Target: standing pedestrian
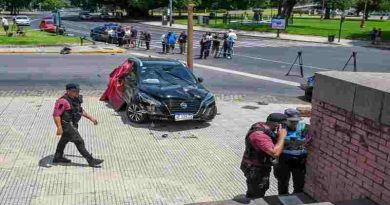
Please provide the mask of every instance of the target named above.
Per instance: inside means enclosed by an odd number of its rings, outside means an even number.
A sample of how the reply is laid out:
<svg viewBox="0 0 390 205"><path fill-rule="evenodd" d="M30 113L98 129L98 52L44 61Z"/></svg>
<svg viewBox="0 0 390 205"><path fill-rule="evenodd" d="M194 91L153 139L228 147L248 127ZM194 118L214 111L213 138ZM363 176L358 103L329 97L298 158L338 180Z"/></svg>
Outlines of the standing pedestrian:
<svg viewBox="0 0 390 205"><path fill-rule="evenodd" d="M177 40L177 37L175 32L172 32L171 35L170 35L168 40L169 46L171 50L171 54L174 54L175 45Z"/></svg>
<svg viewBox="0 0 390 205"><path fill-rule="evenodd" d="M150 50L151 35L148 31L145 31L145 38L146 50Z"/></svg>
<svg viewBox="0 0 390 205"><path fill-rule="evenodd" d="M117 30L118 42L118 46L121 47L122 47L125 41L125 31L122 27L118 27Z"/></svg>
<svg viewBox="0 0 390 205"><path fill-rule="evenodd" d="M139 48L143 46L143 42L145 41L145 32L143 31L142 30L139 36L139 39L137 44L137 48Z"/></svg>
<svg viewBox="0 0 390 205"><path fill-rule="evenodd" d="M282 153L286 135L286 129L282 125L286 121L286 117L284 114L276 113L268 115L266 123L260 122L253 124L246 136L245 141L245 149L240 168L243 172L246 178L247 189L246 196L247 198L252 199L264 197L266 192L269 188L269 180L271 169L273 165L273 158L277 157Z"/></svg>
<svg viewBox="0 0 390 205"><path fill-rule="evenodd" d="M134 27L132 27L131 32L131 38L130 43L132 48L135 48L136 46L136 44L138 33L137 29Z"/></svg>
<svg viewBox="0 0 390 205"><path fill-rule="evenodd" d="M205 34L201 37L203 38L200 40L200 49L201 47L200 51L200 55L199 59L203 59L203 56L205 56L205 52L207 48L207 38Z"/></svg>
<svg viewBox="0 0 390 205"><path fill-rule="evenodd" d="M292 174L294 193L299 193L303 192L305 174L306 172L306 164L307 150L305 146L307 142L306 137L307 131L306 124L301 121L300 113L295 109L286 109L284 114L287 116L287 136L285 140L285 145L282 153L279 158L278 164L274 168L274 175L278 182L278 191L279 195L284 195L289 194L288 190L289 186L290 177Z"/></svg>
<svg viewBox="0 0 390 205"><path fill-rule="evenodd" d="M184 31L180 34L179 38L178 42L179 40L180 54L181 54L185 53L187 40L187 33L186 35L185 31Z"/></svg>
<svg viewBox="0 0 390 205"><path fill-rule="evenodd" d="M374 27L370 34L372 43L374 46L376 44L377 32L378 32L376 28Z"/></svg>
<svg viewBox="0 0 390 205"><path fill-rule="evenodd" d="M218 40L218 35L216 34L214 34L212 42L212 56L213 54L216 59L219 52L220 44L221 43L219 39Z"/></svg>
<svg viewBox="0 0 390 205"><path fill-rule="evenodd" d="M71 83L66 85L66 94L62 97L56 101L53 115L55 124L57 128L57 135L62 137L58 143L56 151L54 156L53 163L70 163L71 160L64 158L64 150L68 142L73 142L76 146L81 155L85 158L90 166L94 167L102 163L105 160L97 159L93 158L91 154L86 150L84 141L80 135L78 131L78 123L81 118L84 117L90 120L94 125L99 124L97 120L86 112L81 106L82 102L83 102L82 97L79 93L80 89L79 85Z"/></svg>
<svg viewBox="0 0 390 205"><path fill-rule="evenodd" d="M3 17L2 18L2 25L4 30L6 34L7 35L8 35L9 25L9 23L7 19Z"/></svg>
<svg viewBox="0 0 390 205"><path fill-rule="evenodd" d="M160 38L160 39L162 46L162 53L165 54L166 52L166 47L167 43L166 38L167 40L166 35L167 34L162 34Z"/></svg>
<svg viewBox="0 0 390 205"><path fill-rule="evenodd" d="M166 36L166 54L170 53L170 46L169 41L170 37L172 34L172 32L168 32L168 34Z"/></svg>
<svg viewBox="0 0 390 205"><path fill-rule="evenodd" d="M125 42L123 43L127 46L125 47L128 48L130 47L131 33L131 27L126 27L125 34L125 38L124 36Z"/></svg>

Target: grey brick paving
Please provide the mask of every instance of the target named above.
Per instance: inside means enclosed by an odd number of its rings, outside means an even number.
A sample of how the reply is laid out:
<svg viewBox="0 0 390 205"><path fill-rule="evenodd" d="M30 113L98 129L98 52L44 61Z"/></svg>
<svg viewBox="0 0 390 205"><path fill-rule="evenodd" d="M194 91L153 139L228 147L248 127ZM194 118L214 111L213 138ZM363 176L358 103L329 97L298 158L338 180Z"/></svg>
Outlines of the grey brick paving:
<svg viewBox="0 0 390 205"><path fill-rule="evenodd" d="M0 204L48 204L52 205L91 204L101 205L122 204L179 204L223 200L230 199L245 192L245 180L238 166L243 152L244 136L250 124L263 119L271 112L283 111L286 107L296 107L296 105L269 104L265 106L247 102L218 101L219 114L213 122L204 124L193 122L170 123L160 122L138 125L129 123L123 113L117 113L94 97L85 98L84 108L99 120L99 125L95 126L84 120L80 122L80 132L86 143L87 147L95 156L105 159L102 168L90 168L72 143L64 150L68 158L72 159L72 165L55 165L51 163L58 139L55 135L55 128L51 115L55 98L51 97L21 95L16 97L5 91L0 99ZM271 187L266 195L273 195L277 193L275 179L271 178ZM256 110L242 109L246 105L257 106ZM167 134L166 138L161 136Z"/></svg>

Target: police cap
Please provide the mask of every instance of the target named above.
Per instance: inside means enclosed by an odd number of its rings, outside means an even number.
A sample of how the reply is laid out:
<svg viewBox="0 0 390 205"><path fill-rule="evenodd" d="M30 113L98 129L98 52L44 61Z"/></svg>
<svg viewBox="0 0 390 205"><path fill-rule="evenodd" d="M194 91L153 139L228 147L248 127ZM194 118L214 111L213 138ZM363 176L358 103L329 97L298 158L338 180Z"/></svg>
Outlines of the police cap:
<svg viewBox="0 0 390 205"><path fill-rule="evenodd" d="M274 113L270 114L267 118L267 122L279 123L283 123L286 122L287 118L288 117L284 114L280 113Z"/></svg>
<svg viewBox="0 0 390 205"><path fill-rule="evenodd" d="M66 85L66 90L71 90L75 89L76 90L80 90L80 86L78 84L74 83L70 83Z"/></svg>

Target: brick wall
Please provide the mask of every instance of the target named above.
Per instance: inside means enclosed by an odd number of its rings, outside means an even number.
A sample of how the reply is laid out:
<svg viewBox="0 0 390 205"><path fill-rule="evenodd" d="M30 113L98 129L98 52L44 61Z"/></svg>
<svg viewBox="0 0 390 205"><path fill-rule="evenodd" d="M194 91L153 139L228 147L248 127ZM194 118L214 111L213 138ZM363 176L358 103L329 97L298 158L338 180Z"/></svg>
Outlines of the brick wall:
<svg viewBox="0 0 390 205"><path fill-rule="evenodd" d="M355 114L354 113L317 99L313 99L312 108L311 128L310 133L314 138L308 148L309 152L307 164L307 171L305 189L307 193L320 201L342 201L364 197L368 197L380 205L390 205L390 126L372 120Z"/></svg>

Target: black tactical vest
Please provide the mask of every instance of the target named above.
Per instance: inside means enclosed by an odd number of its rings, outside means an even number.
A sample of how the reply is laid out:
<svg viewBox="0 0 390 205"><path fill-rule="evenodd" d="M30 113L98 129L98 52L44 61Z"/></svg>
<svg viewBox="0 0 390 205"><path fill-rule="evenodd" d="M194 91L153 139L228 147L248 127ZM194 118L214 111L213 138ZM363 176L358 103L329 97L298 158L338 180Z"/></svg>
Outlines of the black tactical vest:
<svg viewBox="0 0 390 205"><path fill-rule="evenodd" d="M260 131L264 133L269 136L272 140L275 145L276 143L277 138L275 133L270 130L265 129L260 122L252 125L247 134L245 140L245 145L246 145L244 154L244 158L246 161L250 161L254 164L258 164L260 166L272 166L272 162L273 158L266 153L262 151L256 151L250 141L249 137L253 132Z"/></svg>
<svg viewBox="0 0 390 205"><path fill-rule="evenodd" d="M64 111L63 115L61 117L62 122L65 123L73 123L77 128L78 123L80 120L82 116L83 110L81 106L82 102L82 98L81 94L79 98L77 98L73 99L66 95L60 98L68 101L72 109Z"/></svg>

